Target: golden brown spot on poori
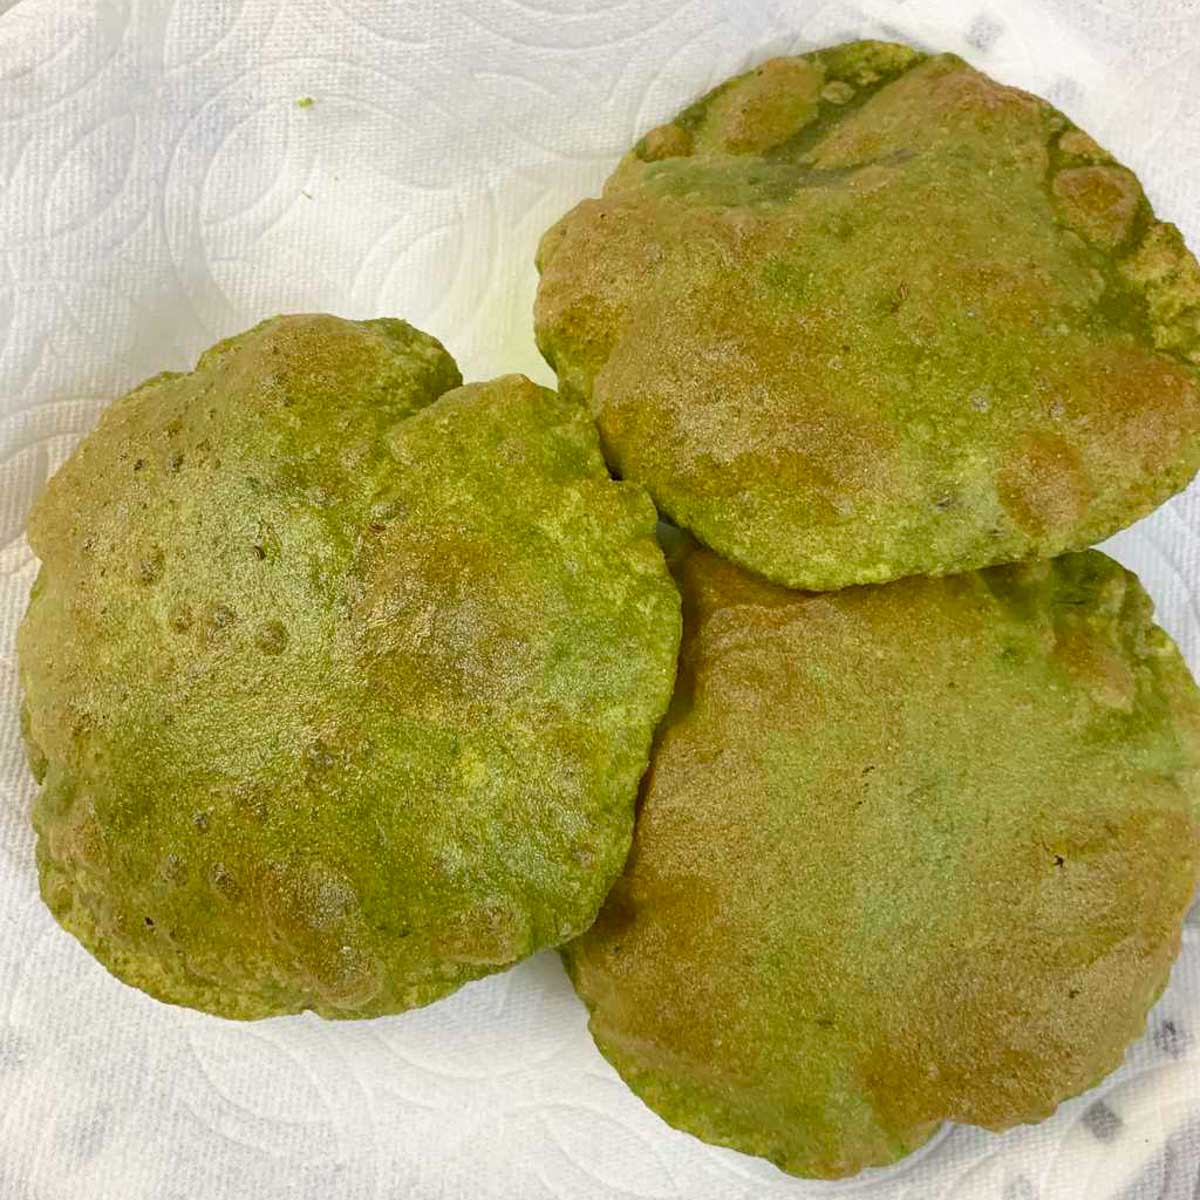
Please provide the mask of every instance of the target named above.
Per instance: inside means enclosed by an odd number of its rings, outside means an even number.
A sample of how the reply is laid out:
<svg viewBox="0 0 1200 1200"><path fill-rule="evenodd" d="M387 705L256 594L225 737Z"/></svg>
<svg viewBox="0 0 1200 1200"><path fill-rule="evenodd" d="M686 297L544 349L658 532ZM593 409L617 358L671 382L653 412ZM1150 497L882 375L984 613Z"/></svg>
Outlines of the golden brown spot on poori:
<svg viewBox="0 0 1200 1200"><path fill-rule="evenodd" d="M1059 210L1067 224L1089 240L1105 249L1116 249L1129 235L1142 196L1141 189L1131 172L1116 166L1100 165L1065 169L1058 172L1053 181L1052 188Z"/></svg>
<svg viewBox="0 0 1200 1200"><path fill-rule="evenodd" d="M638 147L638 157L646 162L654 162L669 158L687 156L692 152L693 140L690 132L673 123L669 123L658 127L648 132L643 138Z"/></svg>
<svg viewBox="0 0 1200 1200"><path fill-rule="evenodd" d="M766 61L747 75L740 85L716 96L709 105L699 136L701 146L737 155L760 154L792 137L815 117L822 83L821 71L802 58L774 58Z"/></svg>
<svg viewBox="0 0 1200 1200"><path fill-rule="evenodd" d="M1069 129L1060 136L1057 147L1066 155L1090 162L1104 162L1111 161L1111 156L1089 135L1078 129Z"/></svg>

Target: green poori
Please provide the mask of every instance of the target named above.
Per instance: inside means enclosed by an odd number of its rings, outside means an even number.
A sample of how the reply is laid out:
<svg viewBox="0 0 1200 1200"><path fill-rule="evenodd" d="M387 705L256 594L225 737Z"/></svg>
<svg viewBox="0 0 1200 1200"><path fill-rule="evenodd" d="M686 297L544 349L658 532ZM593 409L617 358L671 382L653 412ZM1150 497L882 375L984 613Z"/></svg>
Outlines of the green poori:
<svg viewBox="0 0 1200 1200"><path fill-rule="evenodd" d="M661 510L723 556L778 583L816 591L916 574L942 574L1083 548L1136 520L1187 484L1200 465L1200 270L1175 227L1156 218L1135 176L1046 101L994 81L951 54L928 55L899 44L859 42L768 62L721 85L640 140L608 180L602 198L584 201L545 234L539 252L541 278L535 313L539 344L565 392L589 403L614 470L646 485Z"/></svg>
<svg viewBox="0 0 1200 1200"><path fill-rule="evenodd" d="M598 1046L635 1092L667 1121L710 1142L765 1157L795 1175L831 1178L890 1163L922 1145L946 1119L998 1130L1042 1118L1117 1067L1165 983L1180 942L1181 920L1196 887L1200 826L1200 693L1134 576L1100 553L814 595L784 590L698 549L683 548L675 564L685 611L679 683L645 777L630 861L592 928L563 952Z"/></svg>
<svg viewBox="0 0 1200 1200"><path fill-rule="evenodd" d="M402 321L300 316L274 318L207 351L191 374L161 374L116 402L47 486L30 519L29 539L42 565L18 639L27 745L40 790L33 812L42 895L59 921L115 975L161 999L243 1019L310 1009L329 1017L360 1017L412 1008L580 932L591 922L629 847L636 787L673 684L680 604L655 538L655 510L641 487L611 481L585 410L517 375L466 387L442 345Z"/></svg>

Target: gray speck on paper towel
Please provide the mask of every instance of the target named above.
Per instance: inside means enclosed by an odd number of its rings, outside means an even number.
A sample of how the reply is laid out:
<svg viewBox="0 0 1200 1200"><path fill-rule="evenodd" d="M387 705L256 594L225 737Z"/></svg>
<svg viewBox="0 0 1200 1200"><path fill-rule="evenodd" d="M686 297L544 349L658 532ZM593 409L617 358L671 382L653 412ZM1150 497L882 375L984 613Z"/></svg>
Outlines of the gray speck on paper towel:
<svg viewBox="0 0 1200 1200"><path fill-rule="evenodd" d="M1079 83L1074 79L1064 76L1056 79L1046 89L1045 98L1058 107L1068 107L1077 102L1083 93Z"/></svg>
<svg viewBox="0 0 1200 1200"><path fill-rule="evenodd" d="M10 1071L19 1069L24 1063L27 1055L27 1046L24 1038L12 1029L0 1030L0 1074Z"/></svg>
<svg viewBox="0 0 1200 1200"><path fill-rule="evenodd" d="M1037 1189L1031 1180L1025 1175L1012 1176L1005 1184L1001 1200L1037 1200Z"/></svg>
<svg viewBox="0 0 1200 1200"><path fill-rule="evenodd" d="M1191 1043L1191 1036L1177 1019L1165 1018L1153 1027L1152 1039L1155 1046L1163 1053L1172 1058L1177 1059L1183 1056Z"/></svg>
<svg viewBox="0 0 1200 1200"><path fill-rule="evenodd" d="M986 53L992 48L1004 32L1005 26L988 13L982 12L975 17L967 31L965 37L968 44L981 52Z"/></svg>
<svg viewBox="0 0 1200 1200"><path fill-rule="evenodd" d="M114 1111L111 1105L100 1104L79 1115L57 1132L63 1158L79 1166L94 1158L101 1150L111 1134L114 1123Z"/></svg>
<svg viewBox="0 0 1200 1200"><path fill-rule="evenodd" d="M1082 1116L1082 1123L1099 1142L1111 1143L1119 1136L1124 1124L1121 1118L1103 1101L1096 1101L1085 1110Z"/></svg>

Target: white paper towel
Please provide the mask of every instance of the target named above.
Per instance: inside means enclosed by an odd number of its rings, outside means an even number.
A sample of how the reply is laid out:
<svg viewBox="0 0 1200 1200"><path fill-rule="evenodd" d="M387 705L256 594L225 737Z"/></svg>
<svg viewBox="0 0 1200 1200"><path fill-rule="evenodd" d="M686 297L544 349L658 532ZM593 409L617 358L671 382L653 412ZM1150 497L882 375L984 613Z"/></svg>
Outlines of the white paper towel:
<svg viewBox="0 0 1200 1200"><path fill-rule="evenodd" d="M708 86L763 55L863 36L902 38L957 51L1000 78L1043 93L1139 171L1158 210L1200 247L1200 9L1194 0L760 0L28 0L0 3L0 736L0 1200L631 1200L752 1200L849 1194L947 1200L1191 1200L1200 1194L1200 919L1192 919L1172 984L1121 1072L1044 1124L998 1136L957 1128L897 1170L835 1186L807 1184L669 1129L631 1095L590 1044L583 1014L554 956L544 955L423 1011L362 1024L327 1024L307 1015L244 1026L161 1005L116 982L53 922L37 898L28 810L33 791L19 752L12 638L35 568L20 531L32 496L109 399L159 369L188 367L204 346L275 311L323 309L349 316L400 315L443 338L471 379L519 369L550 383L531 340L532 257L539 231L599 184L630 140ZM1200 490L1194 489L1112 544L1158 598L1160 618L1200 668Z"/></svg>

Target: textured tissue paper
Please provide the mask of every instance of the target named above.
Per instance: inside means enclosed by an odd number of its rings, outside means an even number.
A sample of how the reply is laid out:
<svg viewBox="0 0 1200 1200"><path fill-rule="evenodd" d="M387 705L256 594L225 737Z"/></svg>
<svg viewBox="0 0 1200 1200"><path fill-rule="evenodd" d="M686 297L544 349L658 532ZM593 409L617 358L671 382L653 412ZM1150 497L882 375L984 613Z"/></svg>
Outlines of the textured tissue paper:
<svg viewBox="0 0 1200 1200"><path fill-rule="evenodd" d="M626 1089L590 1043L584 1015L554 954L545 954L422 1011L364 1023L326 1023L309 1015L244 1025L164 1006L116 982L55 924L38 899L28 812L34 789L20 752L13 637L36 567L21 531L33 496L109 399L162 368L184 369L211 342L278 311L325 310L348 316L401 315L445 340L469 380L517 370L551 383L530 333L537 235L579 198L595 193L622 148L703 89L758 58L867 35L956 50L995 76L1047 96L1139 172L1156 207L1200 249L1200 4L1188 0L292 0L0 0L0 833L0 1200L543 1200L751 1200L843 1194L949 1200L1191 1200L1200 1193L1200 909L1193 909L1171 985L1119 1073L1042 1124L999 1135L955 1127L899 1167L835 1185L794 1181L763 1162L709 1146L668 1128ZM1194 668L1200 668L1200 486L1112 541L1112 551L1141 575Z"/></svg>

